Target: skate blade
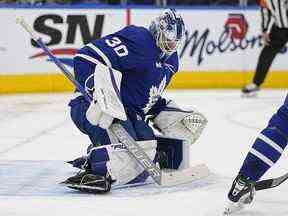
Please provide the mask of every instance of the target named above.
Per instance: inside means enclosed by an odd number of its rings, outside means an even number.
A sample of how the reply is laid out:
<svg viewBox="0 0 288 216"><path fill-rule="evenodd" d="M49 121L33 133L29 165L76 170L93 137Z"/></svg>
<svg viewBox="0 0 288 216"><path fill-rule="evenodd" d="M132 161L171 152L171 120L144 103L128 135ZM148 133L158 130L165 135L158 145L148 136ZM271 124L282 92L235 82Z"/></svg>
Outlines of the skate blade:
<svg viewBox="0 0 288 216"><path fill-rule="evenodd" d="M69 161L65 161L66 163L72 165L73 167L73 162L75 161L71 160Z"/></svg>
<svg viewBox="0 0 288 216"><path fill-rule="evenodd" d="M258 92L251 92L249 93L242 93L241 96L243 98L256 98L258 96Z"/></svg>
<svg viewBox="0 0 288 216"><path fill-rule="evenodd" d="M63 184L69 188L83 192L87 193L100 194L101 194L108 192L103 189L104 188L92 186L81 185L65 184Z"/></svg>
<svg viewBox="0 0 288 216"><path fill-rule="evenodd" d="M69 186L73 185L74 186L85 187L83 186L88 187L93 187L95 186L90 186L83 184L81 184L81 185L74 182L68 181L68 179L64 181L59 183L60 185ZM98 179L100 180L94 180L89 182L89 184L102 182L102 180ZM99 187L94 187L97 188Z"/></svg>

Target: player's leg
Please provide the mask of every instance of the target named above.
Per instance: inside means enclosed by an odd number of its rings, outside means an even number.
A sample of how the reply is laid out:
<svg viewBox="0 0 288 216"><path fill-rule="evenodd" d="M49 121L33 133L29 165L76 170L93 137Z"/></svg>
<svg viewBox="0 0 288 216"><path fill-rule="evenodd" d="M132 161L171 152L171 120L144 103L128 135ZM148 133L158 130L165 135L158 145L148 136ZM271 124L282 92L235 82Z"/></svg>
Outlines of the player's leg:
<svg viewBox="0 0 288 216"><path fill-rule="evenodd" d="M238 176L236 177L228 194L228 196L230 203L227 208L227 211L234 211L242 208L246 204L248 204L252 202L254 196L255 190L254 186L256 181L258 181L278 160L282 154L284 150L287 145L288 139L288 97L286 97L284 104L280 107L270 120L267 127L263 129L254 142L243 163Z"/></svg>
<svg viewBox="0 0 288 216"><path fill-rule="evenodd" d="M103 129L97 126L90 124L86 117L86 112L89 106L89 103L82 97L80 97L74 100L73 99L73 104L70 103L71 109L70 114L72 119L74 123L81 132L87 135L90 139L91 143L88 147L87 150L87 154L90 152L91 148L102 145L105 145L113 143L117 143L117 140L115 136L110 131L106 130ZM69 163L74 167L82 169L85 164L87 159L87 155L85 155L67 162Z"/></svg>
<svg viewBox="0 0 288 216"><path fill-rule="evenodd" d="M105 174L109 169L109 172L115 182L115 185L122 185L126 184L144 182L148 178L148 174L137 162L132 156L130 156L124 145L120 143L107 146L104 148L97 148L93 149L89 155L89 162L92 174ZM155 161L157 141L155 140L155 136L153 131L148 125L139 115L134 112L128 110L127 113L128 120L124 122L121 122L122 125L129 134L133 139L139 142L140 147L146 152L150 159Z"/></svg>
<svg viewBox="0 0 288 216"><path fill-rule="evenodd" d="M71 109L70 114L72 119L74 123L81 132L89 136L93 146L111 144L116 139L112 136L113 135L106 130L105 130L97 126L93 125L87 120L86 116L86 112L89 106L89 103L85 101L83 97L78 97L80 98L75 99L73 104L70 103Z"/></svg>
<svg viewBox="0 0 288 216"><path fill-rule="evenodd" d="M139 141L142 148L155 163L159 161L160 168L174 169L178 169L187 168L189 165L189 152L187 151L189 144L185 141L171 138L157 137L155 141L155 136L153 131L146 122L142 120L140 116L128 111L127 116L132 119L131 124L127 121L128 125L124 128L128 131L132 128L126 127L132 125L134 131L136 136L134 139ZM112 179L116 180L116 184L127 184L144 182L148 178L148 173L132 158L126 152L122 156L121 161L128 161L129 163L120 166L117 158L109 156L109 161L104 161L91 160L91 164L95 164L94 165L93 173L98 174L97 171L102 169L96 166L104 167L104 172L107 172L105 166L109 165L111 173L113 177ZM122 155L116 154L114 155L119 157ZM100 157L98 155L95 159ZM156 142L157 144L157 150L156 147Z"/></svg>
<svg viewBox="0 0 288 216"><path fill-rule="evenodd" d="M269 122L268 126L263 130L261 132L255 141L242 166L240 172L247 176L252 180L255 181L259 180L270 167L276 163L282 154L287 144L288 138L288 104L283 104L278 110L272 117Z"/></svg>
<svg viewBox="0 0 288 216"><path fill-rule="evenodd" d="M93 146L109 144L116 141L112 134L101 128L93 125L87 120L86 115L87 110L89 107L89 102L87 102L81 94L76 92L75 97L70 101L69 105L71 108L70 113L72 120L79 130L83 133L89 136ZM92 93L94 89L94 81L93 77L95 70L95 64L90 63L76 56L74 59L74 64L75 78L81 85L85 87L85 90Z"/></svg>
<svg viewBox="0 0 288 216"><path fill-rule="evenodd" d="M253 78L253 82L252 83L245 86L242 90L243 94L249 96L255 95L256 92L259 91L260 87L263 83L264 82L273 61L276 56L281 50L287 42L288 38L288 30L286 29L281 29L275 26L273 26L269 35L270 41L268 45L265 45L263 49L262 49L258 59L256 70Z"/></svg>
<svg viewBox="0 0 288 216"><path fill-rule="evenodd" d="M69 104L71 108L70 111L71 118L74 123L79 130L90 138L91 143L87 149L87 153L89 153L90 149L95 146L104 145L117 142L116 137L112 133L97 126L92 125L87 119L86 114L89 104L79 92L75 92ZM95 71L95 64L88 62L77 56L74 59L74 66L75 78L81 85L85 87L85 90L92 93L94 88L94 82L93 75ZM67 162L78 168L83 168L87 159L87 156L83 156Z"/></svg>
<svg viewBox="0 0 288 216"><path fill-rule="evenodd" d="M256 70L255 77L254 75L253 81L257 86L261 86L265 79L268 71L273 61L277 54L278 53L279 53L286 43L288 39L287 30L278 28L274 25L269 36L270 40L269 45L265 46L260 55Z"/></svg>
<svg viewBox="0 0 288 216"><path fill-rule="evenodd" d="M125 145L116 142L115 144L100 146L92 148L87 158L86 166L84 171L75 175L67 179L64 183L69 186L76 189L95 192L95 193L102 192L107 192L111 189L111 184L120 185L143 182L148 178L148 174L127 151ZM144 124L146 122L139 120L133 123L129 119L126 121L121 123L127 132L136 140L145 140L138 143L150 158L151 160L155 160L156 150L156 140L151 140L152 136L154 137L153 131L150 133L151 128L146 132L148 126ZM137 128L137 134L135 129L133 128ZM94 179L98 179L96 183Z"/></svg>
<svg viewBox="0 0 288 216"><path fill-rule="evenodd" d="M145 182L149 175L137 162L129 153L124 145L120 143L93 148L89 156L89 161L91 173L95 175L104 175L108 173L111 177L111 179L115 182L114 185L122 185L126 184L135 183ZM148 141L138 141L138 144L149 157L151 160L155 160L156 150L156 140L150 140Z"/></svg>

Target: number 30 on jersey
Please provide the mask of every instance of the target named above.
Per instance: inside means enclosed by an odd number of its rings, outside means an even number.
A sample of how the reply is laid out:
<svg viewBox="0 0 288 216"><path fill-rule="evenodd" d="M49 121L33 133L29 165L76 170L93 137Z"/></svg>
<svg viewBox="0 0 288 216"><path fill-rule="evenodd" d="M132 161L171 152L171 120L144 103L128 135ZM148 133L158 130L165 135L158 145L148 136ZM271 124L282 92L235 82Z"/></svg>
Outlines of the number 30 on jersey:
<svg viewBox="0 0 288 216"><path fill-rule="evenodd" d="M119 57L127 56L128 54L128 50L127 48L118 37L114 37L110 39L107 39L105 40L106 44L112 48L113 48L113 49Z"/></svg>

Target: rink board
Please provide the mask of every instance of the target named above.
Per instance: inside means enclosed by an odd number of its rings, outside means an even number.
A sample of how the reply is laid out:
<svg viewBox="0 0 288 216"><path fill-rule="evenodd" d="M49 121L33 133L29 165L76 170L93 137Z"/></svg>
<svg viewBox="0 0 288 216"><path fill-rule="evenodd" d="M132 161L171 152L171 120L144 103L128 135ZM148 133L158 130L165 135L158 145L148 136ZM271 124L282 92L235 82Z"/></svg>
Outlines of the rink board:
<svg viewBox="0 0 288 216"><path fill-rule="evenodd" d="M0 93L72 91L73 87L63 76L45 54L29 36L15 21L15 17L24 17L26 22L32 27L36 34L40 35L51 51L66 65L68 70L73 71L73 57L79 48L93 40L119 30L130 24L148 27L152 19L156 17L162 10L150 7L140 8L133 8L109 7L99 8L91 6L79 5L79 6L21 7L0 7L1 19L0 24L5 31L0 42ZM252 74L255 70L259 54L263 46L260 36L261 19L259 9L255 7L246 9L236 8L204 8L187 7L178 9L184 19L187 31L186 38L178 52L180 57L179 71L169 88L239 88L251 81ZM288 49L284 49L275 59L264 87L279 88L288 88L288 82L282 82L288 78L287 55ZM237 38L243 30L247 24L246 34L241 38L232 39L232 35ZM213 22L206 18L213 17ZM239 17L244 19L239 22Z"/></svg>
<svg viewBox="0 0 288 216"><path fill-rule="evenodd" d="M6 94L8 93L50 92L73 91L74 87L68 79L64 75L54 73L56 74L38 74L16 75L0 75L0 93ZM252 72L226 72L197 72L193 73L187 72L180 72L174 76L174 77L168 88L173 89L191 89L195 88L199 89L204 88L240 88L251 81L253 74ZM276 71L278 72L269 73L265 81L263 87L272 88L288 88L288 72L282 71Z"/></svg>

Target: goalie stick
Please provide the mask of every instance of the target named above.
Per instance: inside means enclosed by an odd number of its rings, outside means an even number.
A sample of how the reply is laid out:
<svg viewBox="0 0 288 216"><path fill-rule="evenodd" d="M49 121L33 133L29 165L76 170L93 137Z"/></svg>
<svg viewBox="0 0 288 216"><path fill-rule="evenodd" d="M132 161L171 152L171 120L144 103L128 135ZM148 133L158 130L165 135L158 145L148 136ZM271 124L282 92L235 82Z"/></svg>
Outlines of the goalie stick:
<svg viewBox="0 0 288 216"><path fill-rule="evenodd" d="M119 141L125 145L127 149L131 156L135 158L138 163L146 170L154 181L159 185L165 186L169 186L181 184L190 182L197 179L205 177L209 175L209 171L206 165L202 164L182 170L179 170L171 172L164 172L158 168L143 150L136 142L128 133L121 124L116 122L112 124L110 128L119 140ZM56 65L81 93L88 102L92 102L92 98L79 83L75 80L73 76L61 62L59 59L54 56L47 46L43 43L42 39L35 34L31 27L27 24L23 18L17 18L16 21L18 23L29 33L31 38L37 43ZM114 75L110 73L112 77Z"/></svg>

